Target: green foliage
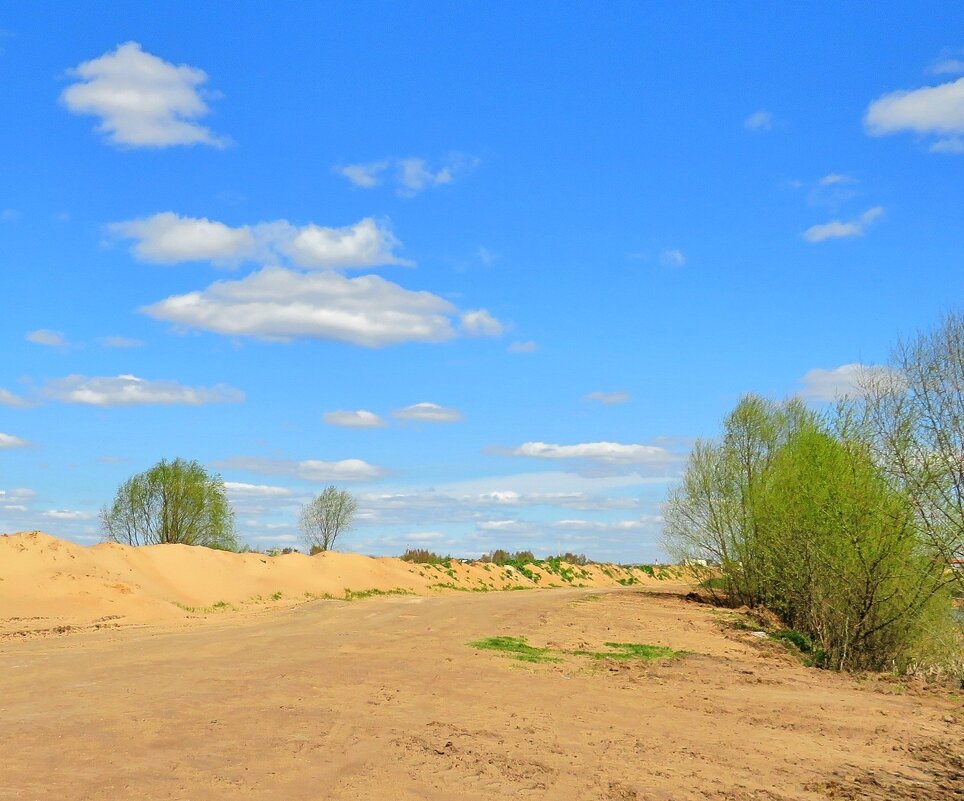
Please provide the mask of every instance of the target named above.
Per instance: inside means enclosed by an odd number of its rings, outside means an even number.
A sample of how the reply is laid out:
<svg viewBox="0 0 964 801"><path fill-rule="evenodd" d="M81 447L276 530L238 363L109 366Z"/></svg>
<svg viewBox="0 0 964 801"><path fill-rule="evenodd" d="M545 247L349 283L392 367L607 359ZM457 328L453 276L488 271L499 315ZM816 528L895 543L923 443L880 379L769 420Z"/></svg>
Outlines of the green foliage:
<svg viewBox="0 0 964 801"><path fill-rule="evenodd" d="M669 647L638 643L629 643L607 642L603 645L612 650L606 651L598 651L578 650L571 652L575 655L586 655L598 660L654 660L671 658L682 655L682 651L677 651Z"/></svg>
<svg viewBox="0 0 964 801"><path fill-rule="evenodd" d="M207 472L198 462L175 459L171 461L162 460L150 469L127 480L119 489L111 506L102 508L101 519L105 539L129 545L144 545L173 543L204 546L231 551L239 551L239 543L234 531L234 518L221 477Z"/></svg>
<svg viewBox="0 0 964 801"><path fill-rule="evenodd" d="M497 636L482 639L469 643L470 646L479 649L499 651L517 660L536 663L541 662L555 662L562 661L557 657L552 655L553 651L549 648L539 648L528 645L525 637Z"/></svg>
<svg viewBox="0 0 964 801"><path fill-rule="evenodd" d="M606 642L605 647L611 650L603 651L575 650L571 651L557 650L550 648L539 648L529 645L525 637L498 636L481 639L468 644L474 648L498 651L517 660L536 663L543 662L560 662L563 655L586 656L598 660L652 660L672 658L682 655L682 652L663 646L635 643Z"/></svg>
<svg viewBox="0 0 964 801"><path fill-rule="evenodd" d="M720 443L697 443L680 486L669 498L665 512L668 549L683 559L704 559L720 564L721 574L707 572L702 586L739 605L768 607L788 626L810 640L818 662L837 669L876 669L909 663L921 650L922 632L948 611L944 562L922 534L910 498L888 481L865 443L832 432L817 416L794 401L780 406L749 395L724 422L724 433Z"/></svg>
<svg viewBox="0 0 964 801"><path fill-rule="evenodd" d="M420 564L440 564L445 563L450 564L452 557L448 556L442 556L434 552L424 549L418 549L408 548L400 558L404 561Z"/></svg>
<svg viewBox="0 0 964 801"><path fill-rule="evenodd" d="M337 489L334 485L329 485L323 492L302 507L299 522L303 538L311 554L331 550L335 545L339 536L351 529L358 502L349 492Z"/></svg>

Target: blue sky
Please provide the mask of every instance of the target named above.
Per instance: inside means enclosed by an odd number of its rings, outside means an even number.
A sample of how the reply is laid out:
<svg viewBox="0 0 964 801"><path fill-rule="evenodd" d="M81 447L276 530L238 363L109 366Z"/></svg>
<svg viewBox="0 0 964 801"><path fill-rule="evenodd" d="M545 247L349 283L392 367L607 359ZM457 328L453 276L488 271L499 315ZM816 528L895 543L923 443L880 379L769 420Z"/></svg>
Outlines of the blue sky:
<svg viewBox="0 0 964 801"><path fill-rule="evenodd" d="M296 543L298 508L331 482L360 498L359 522L344 547L386 555L414 545L466 556L501 547L576 551L627 562L659 559L660 502L682 468L689 443L711 435L744 391L824 403L850 387L857 366L882 364L897 338L931 326L961 302L964 271L964 10L954 4L587 3L517 5L429 3L219 4L90 3L64 11L64 4L13 2L0 11L0 294L5 300L0 326L0 531L40 529L85 543L99 539L97 513L124 479L166 457L196 459L223 475L236 508L239 534L256 548Z"/></svg>

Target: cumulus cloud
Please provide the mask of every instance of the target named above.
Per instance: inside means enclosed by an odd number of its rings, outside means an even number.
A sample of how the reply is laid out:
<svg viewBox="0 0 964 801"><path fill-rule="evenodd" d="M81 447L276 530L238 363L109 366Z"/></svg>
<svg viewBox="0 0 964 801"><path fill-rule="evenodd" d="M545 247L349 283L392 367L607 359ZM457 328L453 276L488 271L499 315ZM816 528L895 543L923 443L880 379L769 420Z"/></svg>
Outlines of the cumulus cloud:
<svg viewBox="0 0 964 801"><path fill-rule="evenodd" d="M381 183L381 175L387 168L390 162L386 160L376 162L333 167L333 171L345 177L354 185L361 188L373 188Z"/></svg>
<svg viewBox="0 0 964 801"><path fill-rule="evenodd" d="M452 423L461 421L463 417L459 409L447 408L437 404L428 402L420 402L392 412L393 416L397 419L405 421L441 423Z"/></svg>
<svg viewBox="0 0 964 801"><path fill-rule="evenodd" d="M325 411L323 418L327 424L347 428L378 428L388 426L387 422L373 412L366 410Z"/></svg>
<svg viewBox="0 0 964 801"><path fill-rule="evenodd" d="M244 392L221 384L212 388L184 386L174 381L144 379L130 374L123 374L115 377L88 377L81 375L74 375L46 382L42 390L43 396L63 403L89 405L102 407L176 404L199 405L211 403L240 402L244 400Z"/></svg>
<svg viewBox="0 0 964 801"><path fill-rule="evenodd" d="M62 332L45 329L41 329L29 332L25 335L25 339L29 342L40 345L57 348L63 348L68 345L68 341Z"/></svg>
<svg viewBox="0 0 964 801"><path fill-rule="evenodd" d="M109 336L98 339L99 343L105 347L123 349L140 347L145 344L142 340L120 336Z"/></svg>
<svg viewBox="0 0 964 801"><path fill-rule="evenodd" d="M878 206L869 209L858 217L848 221L834 220L828 223L811 226L802 235L804 239L811 243L817 243L831 239L861 236L865 233L866 229L884 213L883 207Z"/></svg>
<svg viewBox="0 0 964 801"><path fill-rule="evenodd" d="M250 227L233 228L223 223L202 218L186 218L171 212L164 212L146 218L114 223L108 225L108 231L116 237L136 240L131 252L140 260L154 263L169 264L197 260L207 260L219 264L234 264L253 257L257 254L257 244Z"/></svg>
<svg viewBox="0 0 964 801"><path fill-rule="evenodd" d="M910 90L900 90L886 94L875 100L868 106L864 118L865 129L870 136L882 136L907 131L930 137L938 137L932 144L930 150L938 152L964 152L964 77L947 83Z"/></svg>
<svg viewBox="0 0 964 801"><path fill-rule="evenodd" d="M96 515L94 513L74 510L57 509L45 511L41 513L43 517L58 520L66 520L73 521L93 519Z"/></svg>
<svg viewBox="0 0 964 801"><path fill-rule="evenodd" d="M163 147L203 144L222 148L227 140L216 135L196 121L210 112L200 89L208 77L202 70L186 65L175 65L144 51L139 43L132 41L119 46L113 51L81 64L68 73L79 80L62 91L61 100L72 113L100 117L99 131L105 134L111 143L131 147Z"/></svg>
<svg viewBox="0 0 964 801"><path fill-rule="evenodd" d="M774 118L771 112L764 110L759 110L749 115L743 122L744 127L748 130L755 131L768 131L772 129L774 124Z"/></svg>
<svg viewBox="0 0 964 801"><path fill-rule="evenodd" d="M205 330L231 336L245 336L285 342L300 337L346 342L373 348L405 342L442 342L457 336L452 322L459 312L454 305L438 296L425 291L411 291L375 275L348 278L338 273L301 274L283 268L269 267L236 281L218 281L204 290L173 296L140 310L152 317L184 327Z"/></svg>
<svg viewBox="0 0 964 801"><path fill-rule="evenodd" d="M30 443L22 438L12 435L4 433L0 433L0 449L11 449L28 447Z"/></svg>
<svg viewBox="0 0 964 801"><path fill-rule="evenodd" d="M259 499L270 498L287 498L293 495L293 492L289 489L277 486L225 481L224 487L228 495L234 498L239 498L248 499L255 498Z"/></svg>
<svg viewBox="0 0 964 801"><path fill-rule="evenodd" d="M246 456L230 457L216 464L223 469L234 469L270 475L284 475L308 481L365 481L377 479L384 475L383 469L359 459L347 459L335 461L311 460L288 460Z"/></svg>
<svg viewBox="0 0 964 801"><path fill-rule="evenodd" d="M461 329L470 337L498 337L505 331L503 324L494 317L485 309L464 312L461 317Z"/></svg>
<svg viewBox="0 0 964 801"><path fill-rule="evenodd" d="M586 394L583 399L587 401L608 405L624 404L630 400L630 394L624 391L608 392L597 391Z"/></svg>
<svg viewBox="0 0 964 801"><path fill-rule="evenodd" d="M397 192L404 197L412 197L428 188L450 184L459 177L469 172L478 165L479 159L459 153L453 153L433 166L423 157L387 158L372 162L333 166L334 172L343 176L356 187L370 189L380 185L386 172L391 168Z"/></svg>
<svg viewBox="0 0 964 801"><path fill-rule="evenodd" d="M31 405L27 400L3 388L0 388L0 405L10 406L16 408L26 408Z"/></svg>
<svg viewBox="0 0 964 801"><path fill-rule="evenodd" d="M527 354L537 352L539 348L538 343L532 340L520 341L513 342L507 347L508 352L516 354Z"/></svg>
<svg viewBox="0 0 964 801"><path fill-rule="evenodd" d="M685 265L686 261L685 255L679 249L665 249L660 255L660 262L665 266L679 267Z"/></svg>
<svg viewBox="0 0 964 801"><path fill-rule="evenodd" d="M296 226L284 220L234 227L204 218L183 217L173 212L163 212L144 218L110 224L106 229L115 237L135 240L132 251L138 260L163 264L173 264L188 261L210 261L221 266L233 267L254 260L288 263L307 269L363 268L391 264L407 265L412 263L396 256L393 251L401 245L388 228L371 218L365 218L355 224L343 227L328 227L311 224Z"/></svg>
<svg viewBox="0 0 964 801"><path fill-rule="evenodd" d="M580 459L612 464L658 464L676 461L680 458L663 447L640 444L625 444L607 441L562 445L535 441L524 443L511 451L511 455L535 458L556 460L563 459Z"/></svg>
<svg viewBox="0 0 964 801"><path fill-rule="evenodd" d="M816 368L809 370L801 380L800 396L806 399L822 402L829 402L847 397L860 396L862 382L883 380L899 382L900 378L897 372L884 366L849 363L832 369Z"/></svg>

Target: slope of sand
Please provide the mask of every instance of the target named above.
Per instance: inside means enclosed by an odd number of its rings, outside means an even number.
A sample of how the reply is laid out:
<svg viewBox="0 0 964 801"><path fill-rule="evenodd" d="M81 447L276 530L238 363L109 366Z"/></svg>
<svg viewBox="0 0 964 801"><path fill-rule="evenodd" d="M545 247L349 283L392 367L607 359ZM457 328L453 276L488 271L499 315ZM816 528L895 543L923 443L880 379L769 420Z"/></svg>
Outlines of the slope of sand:
<svg viewBox="0 0 964 801"><path fill-rule="evenodd" d="M346 593L407 593L423 595L460 591L478 592L516 588L577 586L616 587L622 581L640 585L661 584L640 570L601 565L571 567L564 577L532 566L529 570L540 578L535 581L512 567L458 562L435 566L412 564L396 558L378 558L331 552L312 557L296 553L273 557L254 553L238 554L181 545L134 547L105 542L88 548L35 531L0 536L0 636L28 636L75 631L79 628L171 623L207 617L262 612L266 607L301 603L320 597L346 598Z"/></svg>
<svg viewBox="0 0 964 801"><path fill-rule="evenodd" d="M960 696L874 679L837 675L802 667L784 647L723 625L727 613L662 592L635 588L379 597L352 603L323 600L190 626L83 631L67 638L0 639L0 798L69 801L384 801L494 801L520 798L541 801L953 801L964 798L963 710ZM659 644L688 652L679 658L653 663L595 660L571 651L601 649L608 641ZM533 646L556 648L560 661L532 664L469 646L475 639L497 635L525 636Z"/></svg>

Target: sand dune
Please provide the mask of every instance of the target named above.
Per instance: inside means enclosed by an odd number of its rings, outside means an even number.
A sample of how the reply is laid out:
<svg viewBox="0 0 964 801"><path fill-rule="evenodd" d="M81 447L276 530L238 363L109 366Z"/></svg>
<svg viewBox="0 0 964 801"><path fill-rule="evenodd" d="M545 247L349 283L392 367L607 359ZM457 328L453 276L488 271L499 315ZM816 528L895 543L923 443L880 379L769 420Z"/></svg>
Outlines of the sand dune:
<svg viewBox="0 0 964 801"><path fill-rule="evenodd" d="M188 621L216 614L241 614L260 611L266 606L288 605L326 596L344 599L349 592L402 592L424 595L454 592L573 586L612 587L627 583L642 585L660 583L642 571L610 565L565 566L556 574L534 565L522 572L512 567L454 561L443 565L419 565L389 557L379 558L332 552L311 556L296 553L272 557L255 553L239 554L181 545L131 547L108 542L86 547L36 531L0 536L0 636L31 636L81 628Z"/></svg>

